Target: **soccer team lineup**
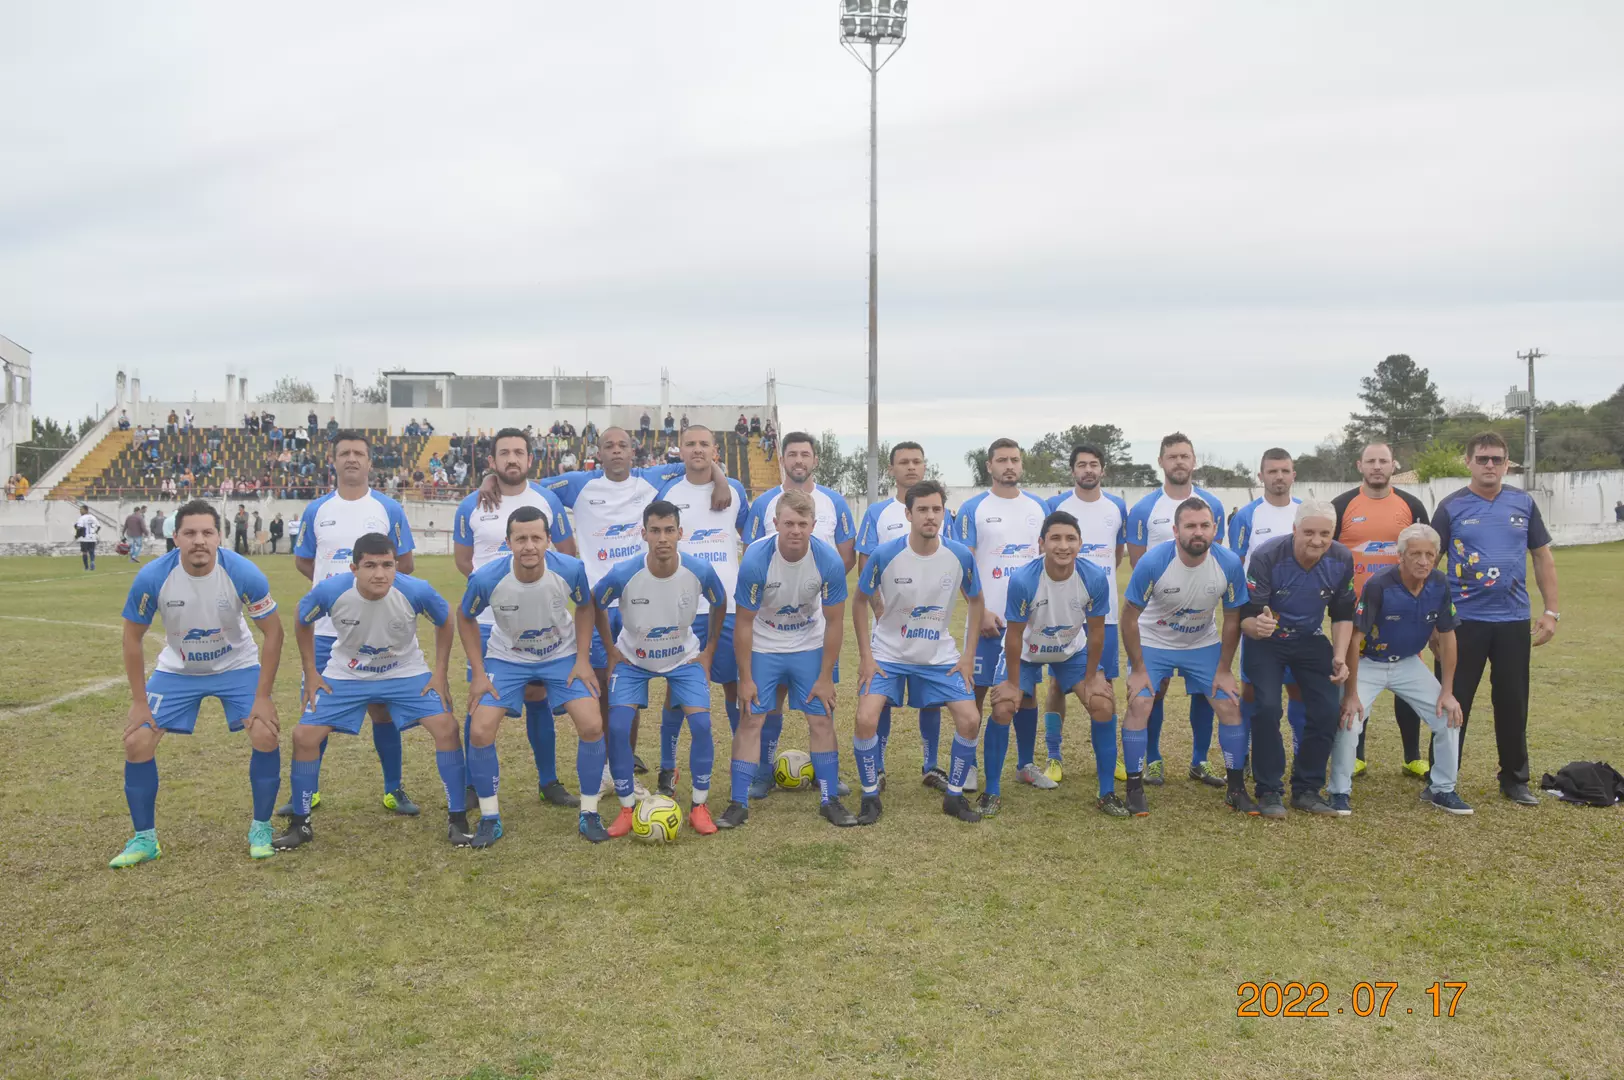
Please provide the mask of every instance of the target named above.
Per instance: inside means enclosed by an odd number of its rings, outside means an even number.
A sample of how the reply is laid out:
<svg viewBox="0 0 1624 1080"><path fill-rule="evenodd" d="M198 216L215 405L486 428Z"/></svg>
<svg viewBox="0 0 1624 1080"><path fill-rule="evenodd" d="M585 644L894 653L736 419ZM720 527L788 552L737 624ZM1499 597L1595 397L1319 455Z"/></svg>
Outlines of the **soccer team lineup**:
<svg viewBox="0 0 1624 1080"><path fill-rule="evenodd" d="M193 733L206 700L250 743L248 855L320 859L322 767L331 735L369 733L382 773L381 806L397 816L423 813L402 782L405 731L421 726L432 743L450 846L488 849L504 837L497 732L522 721L534 762L506 762L508 776L533 774L541 803L576 810L575 833L593 844L627 836L661 842L743 828L778 789L813 788L820 818L837 829L881 825L887 785L923 783L953 822L990 827L1020 817L1026 797L1006 797L1005 780L1039 791L1085 787L1084 805L1131 828L1156 808L1152 790L1176 779L1211 788L1212 812L1266 819L1351 816L1371 707L1391 690L1405 770L1420 781L1416 813L1473 814L1455 783L1474 698L1488 668L1500 798L1532 806L1527 745L1529 652L1556 634L1561 612L1550 537L1531 498L1503 482L1509 463L1504 439L1485 431L1466 448L1470 480L1431 511L1392 485L1393 456L1382 442L1363 447L1360 485L1330 501L1294 498L1291 455L1266 450L1258 467L1264 494L1232 513L1193 481L1195 447L1179 432L1160 441L1162 485L1131 507L1103 488L1111 465L1097 446L1071 449L1072 490L1042 494L1022 487L1022 447L1006 438L987 447L991 487L950 508L917 442L890 448L891 491L856 520L841 494L815 483L816 440L794 431L780 440L781 484L754 499L722 469L711 430L694 424L680 433L681 460L635 469L631 434L614 426L601 432L599 468L533 480L531 438L515 427L494 434L490 471L455 511L452 552L466 588L446 596L414 574L414 539L401 504L368 486L373 450L364 433L340 430L332 444L336 487L304 507L293 558L310 587L302 597L275 596L257 563L222 547L219 511L200 499L175 511L170 551L139 565L123 608L122 656L132 699L123 733L124 789L134 833L109 866L132 867L161 857L158 759L164 735ZM1181 687L1189 697L1190 764L1175 770L1160 752L1164 698ZM916 714L922 764L916 777L887 767L895 716ZM272 697L279 680L299 682L299 715L280 715ZM574 791L558 773L559 732L575 736ZM142 640L157 621L164 644L149 671ZM720 686L729 730L712 723L712 685ZM846 634L856 643L857 671L839 669Z"/></svg>

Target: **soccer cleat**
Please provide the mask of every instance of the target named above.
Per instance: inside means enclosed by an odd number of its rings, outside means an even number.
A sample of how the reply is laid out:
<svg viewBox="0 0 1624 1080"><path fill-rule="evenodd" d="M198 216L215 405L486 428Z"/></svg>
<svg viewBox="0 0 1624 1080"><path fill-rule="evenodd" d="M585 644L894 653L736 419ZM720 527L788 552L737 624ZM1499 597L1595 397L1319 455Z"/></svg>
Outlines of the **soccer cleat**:
<svg viewBox="0 0 1624 1080"><path fill-rule="evenodd" d="M776 788L776 782L772 770L759 767L749 787L749 798L758 801L768 798Z"/></svg>
<svg viewBox="0 0 1624 1080"><path fill-rule="evenodd" d="M1114 771L1114 779L1119 782L1125 782L1127 779L1127 773L1124 765L1119 758Z"/></svg>
<svg viewBox="0 0 1624 1080"><path fill-rule="evenodd" d="M1226 785L1226 778L1207 761L1191 765L1189 771L1189 778L1202 783L1208 786L1221 788Z"/></svg>
<svg viewBox="0 0 1624 1080"><path fill-rule="evenodd" d="M977 769L972 765L966 771L964 778L963 790L967 792L975 791L979 789Z"/></svg>
<svg viewBox="0 0 1624 1080"><path fill-rule="evenodd" d="M420 809L407 795L403 787L384 795L382 802L384 806L400 816L416 816L420 814Z"/></svg>
<svg viewBox="0 0 1624 1080"><path fill-rule="evenodd" d="M627 835L631 830L634 817L634 808L622 806L615 819L607 829L607 836L617 838Z"/></svg>
<svg viewBox="0 0 1624 1080"><path fill-rule="evenodd" d="M578 830L580 836L590 842L599 843L609 840L611 836L610 832L604 827L600 815L595 811L590 812L583 812L579 815Z"/></svg>
<svg viewBox="0 0 1624 1080"><path fill-rule="evenodd" d="M1148 801L1142 785L1130 783L1126 790L1125 805L1130 814L1137 817L1143 817L1149 815Z"/></svg>
<svg viewBox="0 0 1624 1080"><path fill-rule="evenodd" d="M922 779L923 785L931 789L946 793L949 781L946 774L941 768L933 768L923 774Z"/></svg>
<svg viewBox="0 0 1624 1080"><path fill-rule="evenodd" d="M634 753L634 774L639 775L647 774L649 770L642 758Z"/></svg>
<svg viewBox="0 0 1624 1080"><path fill-rule="evenodd" d="M835 797L820 806L819 814L832 825L842 828L857 826L860 822L859 818L854 815ZM863 804L867 807L867 799Z"/></svg>
<svg viewBox="0 0 1624 1080"><path fill-rule="evenodd" d="M253 821L248 832L249 854L252 859L263 859L271 857L275 852L273 845L273 832L269 822Z"/></svg>
<svg viewBox="0 0 1624 1080"><path fill-rule="evenodd" d="M656 791L660 794L669 797L675 797L675 787L680 773L676 768L668 769L661 768L657 775Z"/></svg>
<svg viewBox="0 0 1624 1080"><path fill-rule="evenodd" d="M292 799L290 798L289 802L285 803L275 811L276 816L283 817L291 817L295 816L296 810ZM313 792L311 800L311 809L312 811L320 805L320 796L319 792Z"/></svg>
<svg viewBox="0 0 1624 1080"><path fill-rule="evenodd" d="M633 793L634 800L640 802L650 798L650 791L639 781L634 780Z"/></svg>
<svg viewBox="0 0 1624 1080"><path fill-rule="evenodd" d="M1060 786L1044 772L1037 769L1035 763L1031 763L1017 770L1016 776L1019 781L1030 785L1041 790L1051 790Z"/></svg>
<svg viewBox="0 0 1624 1080"><path fill-rule="evenodd" d="M448 825L447 841L454 847L468 847L473 846L475 835L468 830L465 823L454 820L449 820ZM483 818L480 826L483 827Z"/></svg>
<svg viewBox="0 0 1624 1080"><path fill-rule="evenodd" d="M945 795L942 806L944 814L954 817L960 821L968 823L978 823L982 818L982 814L972 807L966 795L960 793Z"/></svg>
<svg viewBox="0 0 1624 1080"><path fill-rule="evenodd" d="M1330 805L1337 816L1352 816L1351 798L1348 794L1332 793L1329 799Z"/></svg>
<svg viewBox="0 0 1624 1080"><path fill-rule="evenodd" d="M161 848L155 836L155 830L147 830L135 834L126 844L122 851L109 862L109 868L124 868L134 866L144 862L155 860L161 856Z"/></svg>
<svg viewBox="0 0 1624 1080"><path fill-rule="evenodd" d="M1363 759L1356 759L1352 775L1356 777L1362 775L1367 769L1367 762Z"/></svg>
<svg viewBox="0 0 1624 1080"><path fill-rule="evenodd" d="M984 792L979 795L975 808L982 818L996 817L1001 809L1001 796Z"/></svg>
<svg viewBox="0 0 1624 1080"><path fill-rule="evenodd" d="M1116 794L1113 792L1097 799L1096 806L1099 811L1107 816L1118 817L1126 817L1131 816L1129 809Z"/></svg>
<svg viewBox="0 0 1624 1080"><path fill-rule="evenodd" d="M1062 764L1059 759L1049 758L1043 773L1058 786L1063 777L1063 773Z"/></svg>
<svg viewBox="0 0 1624 1080"><path fill-rule="evenodd" d="M1424 778L1429 771L1429 767L1426 761L1419 759L1406 761L1403 766L1403 771L1407 774L1416 778Z"/></svg>
<svg viewBox="0 0 1624 1080"><path fill-rule="evenodd" d="M1265 793L1258 796L1259 813L1262 817L1274 819L1284 819L1287 814L1281 795L1270 793Z"/></svg>
<svg viewBox="0 0 1624 1080"><path fill-rule="evenodd" d="M688 824L697 833L701 835L710 835L718 832L718 827L711 815L707 804L701 803L692 804L688 817Z"/></svg>
<svg viewBox="0 0 1624 1080"><path fill-rule="evenodd" d="M1165 782L1165 768L1163 759L1159 759L1146 763L1143 773L1144 782L1153 786L1163 786Z"/></svg>
<svg viewBox="0 0 1624 1080"><path fill-rule="evenodd" d="M856 818L856 823L861 826L873 825L882 817L883 810L879 796L865 794L862 798L859 812Z"/></svg>
<svg viewBox="0 0 1624 1080"><path fill-rule="evenodd" d="M745 804L732 800L716 822L717 827L721 829L731 829L743 826L748 818L748 808Z"/></svg>
<svg viewBox="0 0 1624 1080"><path fill-rule="evenodd" d="M540 799L543 804L575 808L580 806L580 798L571 792L557 779L539 788Z"/></svg>
<svg viewBox="0 0 1624 1080"><path fill-rule="evenodd" d="M1530 806L1538 805L1539 799L1529 788L1527 783L1502 784L1501 790L1504 797L1515 804ZM1465 812L1470 812L1470 807Z"/></svg>
<svg viewBox="0 0 1624 1080"><path fill-rule="evenodd" d="M1260 812L1259 806L1243 788L1235 788L1228 791L1226 795L1226 804L1232 809L1240 813L1250 816L1258 816Z"/></svg>
<svg viewBox="0 0 1624 1080"><path fill-rule="evenodd" d="M273 840L272 845L275 851L285 851L294 849L313 840L313 832L307 817L296 817L290 823L287 829Z"/></svg>
<svg viewBox="0 0 1624 1080"><path fill-rule="evenodd" d="M1473 809L1470 805L1465 803L1455 791L1443 792L1435 792L1428 789L1425 800L1439 809L1454 815L1470 815L1474 813Z"/></svg>
<svg viewBox="0 0 1624 1080"><path fill-rule="evenodd" d="M500 817L481 817L471 841L471 846L480 849L492 847L504 834Z"/></svg>
<svg viewBox="0 0 1624 1080"><path fill-rule="evenodd" d="M1336 812L1331 805L1327 802L1316 792L1301 792L1293 795L1291 801L1292 809L1313 814L1325 816L1334 816Z"/></svg>

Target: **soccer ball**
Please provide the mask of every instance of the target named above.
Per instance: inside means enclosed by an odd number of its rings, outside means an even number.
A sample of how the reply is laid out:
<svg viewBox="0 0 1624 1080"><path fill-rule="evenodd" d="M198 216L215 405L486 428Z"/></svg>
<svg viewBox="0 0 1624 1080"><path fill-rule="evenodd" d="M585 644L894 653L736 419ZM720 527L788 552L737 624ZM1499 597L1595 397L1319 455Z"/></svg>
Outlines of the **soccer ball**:
<svg viewBox="0 0 1624 1080"><path fill-rule="evenodd" d="M651 842L668 843L675 841L681 828L682 814L680 807L673 799L662 795L652 795L637 804L634 812L631 831L638 839Z"/></svg>
<svg viewBox="0 0 1624 1080"><path fill-rule="evenodd" d="M777 755L774 762L774 778L778 787L788 790L796 790L813 785L815 781L815 774L809 755L800 750L784 750Z"/></svg>

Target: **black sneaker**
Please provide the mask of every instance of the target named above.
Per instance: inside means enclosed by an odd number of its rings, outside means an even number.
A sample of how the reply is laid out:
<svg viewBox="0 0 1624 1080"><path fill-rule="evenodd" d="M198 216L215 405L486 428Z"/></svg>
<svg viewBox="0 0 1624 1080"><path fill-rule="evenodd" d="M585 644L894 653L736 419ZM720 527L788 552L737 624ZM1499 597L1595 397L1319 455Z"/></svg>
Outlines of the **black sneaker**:
<svg viewBox="0 0 1624 1080"><path fill-rule="evenodd" d="M1132 816L1128 808L1116 794L1113 792L1098 799L1096 805L1098 810L1107 816L1116 817L1125 817Z"/></svg>
<svg viewBox="0 0 1624 1080"><path fill-rule="evenodd" d="M954 817L958 820L969 823L976 823L982 819L982 815L970 805L968 798L962 793L945 795L942 806L944 814Z"/></svg>
<svg viewBox="0 0 1624 1080"><path fill-rule="evenodd" d="M656 788L657 793L669 797L675 797L675 786L679 773L677 769L662 769L658 771Z"/></svg>
<svg viewBox="0 0 1624 1080"><path fill-rule="evenodd" d="M1324 816L1337 816L1336 809L1316 792L1303 792L1292 795L1291 807L1296 810Z"/></svg>
<svg viewBox="0 0 1624 1080"><path fill-rule="evenodd" d="M1148 803L1142 783L1135 783L1130 778L1125 795L1125 805L1130 814L1137 817L1148 816L1149 812Z"/></svg>
<svg viewBox="0 0 1624 1080"><path fill-rule="evenodd" d="M634 754L634 774L641 775L649 773L648 767L640 756Z"/></svg>
<svg viewBox="0 0 1624 1080"><path fill-rule="evenodd" d="M465 817L461 822L453 819L448 822L448 829L447 840L454 847L469 847L473 845L475 837L473 833L469 831Z"/></svg>
<svg viewBox="0 0 1624 1080"><path fill-rule="evenodd" d="M278 851L289 851L313 840L313 833L307 817L294 816L288 827L281 835L274 838L271 846Z"/></svg>
<svg viewBox="0 0 1624 1080"><path fill-rule="evenodd" d="M861 826L872 825L879 820L883 812L879 796L864 794L861 801L859 812L856 818L856 823Z"/></svg>
<svg viewBox="0 0 1624 1080"><path fill-rule="evenodd" d="M976 807L978 813L984 818L995 817L1001 809L1001 796L982 792L977 800Z"/></svg>
<svg viewBox="0 0 1624 1080"><path fill-rule="evenodd" d="M933 768L924 773L922 777L923 786L946 794L948 786L948 778L945 772L939 768Z"/></svg>
<svg viewBox="0 0 1624 1080"><path fill-rule="evenodd" d="M419 816L420 808L411 800L402 787L383 795L382 804L397 815L408 816Z"/></svg>
<svg viewBox="0 0 1624 1080"><path fill-rule="evenodd" d="M721 829L730 829L740 827L748 820L748 807L743 803L733 800L716 820L717 827Z"/></svg>
<svg viewBox="0 0 1624 1080"><path fill-rule="evenodd" d="M1501 790L1504 797L1515 804L1529 806L1538 805L1540 800L1530 789L1526 783L1501 784Z"/></svg>
<svg viewBox="0 0 1624 1080"><path fill-rule="evenodd" d="M1249 816L1260 816L1260 807L1243 788L1231 788L1226 795L1226 804L1235 811Z"/></svg>
<svg viewBox="0 0 1624 1080"><path fill-rule="evenodd" d="M296 816L296 808L291 797L288 802L277 808L275 812L276 816L292 818ZM310 808L312 812L320 805L320 793L313 793Z"/></svg>
<svg viewBox="0 0 1624 1080"><path fill-rule="evenodd" d="M499 817L482 817L471 840L471 846L482 849L493 846L503 835L503 829Z"/></svg>
<svg viewBox="0 0 1624 1080"><path fill-rule="evenodd" d="M821 804L819 813L834 826L843 828L856 826L860 824L870 824L879 817L879 802L877 798L873 800L873 818L865 822L852 814L837 798L832 798L827 802ZM865 799L862 803L865 815L870 808L869 800Z"/></svg>
<svg viewBox="0 0 1624 1080"><path fill-rule="evenodd" d="M1287 814L1281 795L1272 793L1263 793L1258 796L1257 803L1260 816L1273 819L1284 819Z"/></svg>
<svg viewBox="0 0 1624 1080"><path fill-rule="evenodd" d="M580 807L580 800L578 796L572 793L557 779L539 788L540 800L545 804L575 808Z"/></svg>

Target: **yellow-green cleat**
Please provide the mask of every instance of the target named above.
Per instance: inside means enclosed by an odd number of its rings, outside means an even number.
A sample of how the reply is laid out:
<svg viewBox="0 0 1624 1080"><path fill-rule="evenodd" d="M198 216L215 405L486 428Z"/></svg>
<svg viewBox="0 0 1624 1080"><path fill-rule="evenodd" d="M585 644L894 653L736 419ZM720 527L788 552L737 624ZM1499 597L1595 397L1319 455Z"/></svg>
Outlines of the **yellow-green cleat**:
<svg viewBox="0 0 1624 1080"><path fill-rule="evenodd" d="M272 843L273 839L273 831L269 822L253 821L248 832L249 854L252 859L264 859L272 857L275 853Z"/></svg>
<svg viewBox="0 0 1624 1080"><path fill-rule="evenodd" d="M155 860L161 856L161 848L156 838L155 830L146 830L135 834L127 843L122 851L109 862L109 868L124 868Z"/></svg>
<svg viewBox="0 0 1624 1080"><path fill-rule="evenodd" d="M1063 770L1061 761L1057 759L1049 758L1043 773L1049 778L1057 784L1061 782L1063 778Z"/></svg>
<svg viewBox="0 0 1624 1080"><path fill-rule="evenodd" d="M1124 783L1127 779L1127 774L1125 768L1120 759L1114 769L1114 779Z"/></svg>
<svg viewBox="0 0 1624 1080"><path fill-rule="evenodd" d="M1362 775L1367 769L1367 762L1363 759L1356 759L1352 775L1356 777Z"/></svg>
<svg viewBox="0 0 1624 1080"><path fill-rule="evenodd" d="M1421 759L1415 759L1404 763L1403 770L1408 774L1417 778L1423 778L1427 775L1429 768L1427 762Z"/></svg>
<svg viewBox="0 0 1624 1080"><path fill-rule="evenodd" d="M406 816L418 816L421 810L407 795L403 788L398 788L384 795L382 801L384 807L399 815Z"/></svg>

